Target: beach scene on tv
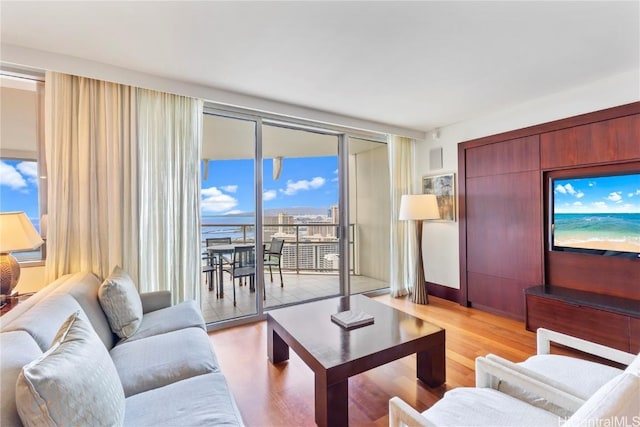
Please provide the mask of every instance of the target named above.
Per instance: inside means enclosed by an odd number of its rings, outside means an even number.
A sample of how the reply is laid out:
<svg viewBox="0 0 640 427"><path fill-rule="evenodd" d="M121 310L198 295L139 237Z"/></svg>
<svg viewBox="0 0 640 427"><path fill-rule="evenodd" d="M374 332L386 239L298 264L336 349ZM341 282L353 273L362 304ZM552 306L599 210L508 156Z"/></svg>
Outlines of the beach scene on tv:
<svg viewBox="0 0 640 427"><path fill-rule="evenodd" d="M632 174L554 180L553 185L554 212L553 219L554 224L553 247L562 247L620 252L640 253L640 173Z"/></svg>

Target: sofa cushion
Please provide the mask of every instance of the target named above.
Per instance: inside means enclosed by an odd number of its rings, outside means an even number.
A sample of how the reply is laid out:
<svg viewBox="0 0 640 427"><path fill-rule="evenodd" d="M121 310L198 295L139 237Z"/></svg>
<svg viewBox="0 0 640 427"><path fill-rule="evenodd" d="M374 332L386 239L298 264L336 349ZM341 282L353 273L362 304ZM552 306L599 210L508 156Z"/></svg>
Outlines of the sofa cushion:
<svg viewBox="0 0 640 427"><path fill-rule="evenodd" d="M563 426L567 427L601 425L613 426L620 425L635 425L640 419L640 377L630 373L624 373L614 378L604 385L571 416Z"/></svg>
<svg viewBox="0 0 640 427"><path fill-rule="evenodd" d="M16 405L16 384L18 376L24 366L35 359L41 356L43 352L32 337L26 331L14 331L0 333L0 395L2 396L0 410L0 426L18 426L21 424Z"/></svg>
<svg viewBox="0 0 640 427"><path fill-rule="evenodd" d="M143 315L141 300L135 285L129 275L123 271L120 267L115 267L110 275L100 286L98 293L100 303L109 321L112 331L117 334L120 338L127 338L135 334L141 323Z"/></svg>
<svg viewBox="0 0 640 427"><path fill-rule="evenodd" d="M443 397L430 408L422 413L428 422L441 426L489 426L493 427L504 426L536 427L543 426L559 426L561 418L549 412L526 403L520 400L490 388L472 388L462 387L446 392Z"/></svg>
<svg viewBox="0 0 640 427"><path fill-rule="evenodd" d="M125 394L128 397L135 394L167 385L171 383L195 376L213 372L219 372L219 367L207 335L201 328L187 328L182 330L176 331L132 341L125 341L115 346L110 352L122 383Z"/></svg>
<svg viewBox="0 0 640 427"><path fill-rule="evenodd" d="M138 427L163 425L170 426L188 425L213 426L243 426L243 421L223 375L218 373L212 373L194 377L126 398L125 425Z"/></svg>
<svg viewBox="0 0 640 427"><path fill-rule="evenodd" d="M141 324L135 334L126 340L129 341L148 337L191 327L198 327L206 331L206 327L201 313L195 301L189 300L169 307L146 313L143 317Z"/></svg>
<svg viewBox="0 0 640 427"><path fill-rule="evenodd" d="M23 367L16 384L16 398L18 412L23 423L28 426L89 425L122 425L124 418L125 404L123 391L115 368L106 349L88 321L77 312L70 316L60 329L51 348L41 356Z"/></svg>
<svg viewBox="0 0 640 427"><path fill-rule="evenodd" d="M51 346L61 325L67 320L69 316L81 309L77 301L71 295L66 294L62 295L50 295L9 323L2 326L4 331L11 331L22 330L28 332L35 340L43 352L48 350ZM81 315L87 317L81 310Z"/></svg>

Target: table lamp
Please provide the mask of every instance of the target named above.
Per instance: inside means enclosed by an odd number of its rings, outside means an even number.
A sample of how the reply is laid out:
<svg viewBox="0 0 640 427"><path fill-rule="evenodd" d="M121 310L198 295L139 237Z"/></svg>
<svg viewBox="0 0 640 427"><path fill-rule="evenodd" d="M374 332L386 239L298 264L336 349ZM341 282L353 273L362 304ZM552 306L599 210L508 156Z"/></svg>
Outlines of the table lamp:
<svg viewBox="0 0 640 427"><path fill-rule="evenodd" d="M422 220L431 219L439 219L440 215L436 196L431 194L418 194L416 195L402 195L398 219L401 220L412 220L416 221L418 255L415 268L416 274L416 282L413 293L412 302L419 304L428 304L428 297L423 265L422 248Z"/></svg>
<svg viewBox="0 0 640 427"><path fill-rule="evenodd" d="M35 250L44 242L24 212L2 212L0 218L0 302L4 302L18 282L20 275L20 266L15 258L9 253L14 251Z"/></svg>

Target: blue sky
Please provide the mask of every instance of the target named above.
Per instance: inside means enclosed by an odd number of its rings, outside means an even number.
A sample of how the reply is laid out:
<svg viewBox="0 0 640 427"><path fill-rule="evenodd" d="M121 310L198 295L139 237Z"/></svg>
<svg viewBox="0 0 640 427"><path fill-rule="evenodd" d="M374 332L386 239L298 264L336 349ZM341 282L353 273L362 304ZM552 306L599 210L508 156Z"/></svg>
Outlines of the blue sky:
<svg viewBox="0 0 640 427"><path fill-rule="evenodd" d="M263 199L265 209L299 206L322 207L327 208L338 203L338 188L337 175L338 161L336 156L306 158L284 158L282 162L282 171L279 180L272 179L273 163L270 159L264 161ZM221 215L232 213L254 211L254 160L225 160L210 162L208 179L202 182L202 190L201 207L203 215ZM1 160L0 165L0 211L25 211L28 217L36 220L39 216L37 183L38 179L36 162L9 160Z"/></svg>
<svg viewBox="0 0 640 427"><path fill-rule="evenodd" d="M271 159L263 160L263 200L265 209L299 206L327 207L338 203L338 185L337 176L338 160L336 156L325 157L299 158L283 158L282 163L282 171L279 180L273 180L273 163ZM202 194L201 207L203 215L221 215L233 213L254 211L254 160L219 160L210 162L208 179L202 182Z"/></svg>
<svg viewBox="0 0 640 427"><path fill-rule="evenodd" d="M554 190L555 202L554 209L556 213L640 213L640 174L604 177L557 180L554 183Z"/></svg>
<svg viewBox="0 0 640 427"><path fill-rule="evenodd" d="M24 211L31 220L36 224L39 217L38 196L38 178L37 163L33 161L0 160L0 211L4 212L17 211Z"/></svg>

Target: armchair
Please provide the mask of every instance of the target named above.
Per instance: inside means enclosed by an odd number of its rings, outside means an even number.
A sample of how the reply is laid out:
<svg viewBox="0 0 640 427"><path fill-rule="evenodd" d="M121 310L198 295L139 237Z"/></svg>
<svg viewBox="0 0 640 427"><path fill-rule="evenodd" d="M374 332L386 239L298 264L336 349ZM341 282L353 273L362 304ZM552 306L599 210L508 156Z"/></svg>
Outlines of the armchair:
<svg viewBox="0 0 640 427"><path fill-rule="evenodd" d="M477 426L506 427L517 426L556 427L560 425L566 427L600 425L630 425L640 419L640 377L631 372L624 372L606 383L586 401L582 403L580 399L550 385L528 377L485 358L481 357L476 360L476 370L482 378L496 377L502 380L507 380L521 388L535 391L554 404L567 410L578 408L569 416L562 416L530 404L492 387L497 381L480 382L475 388L465 387L454 389L446 393L442 399L421 414L397 396L389 401L389 427L412 426L434 427L439 426Z"/></svg>
<svg viewBox="0 0 640 427"><path fill-rule="evenodd" d="M476 358L476 388L458 388L445 393L444 397L429 409L420 413L398 397L392 398L389 403L389 425L393 427L402 426L528 426L572 426L629 424L640 420L640 355L634 355L555 332L542 329L538 331L538 354L519 364L513 363L494 355ZM560 355L549 355L549 341L557 342L628 366L623 370L595 363ZM593 372L598 381L585 381L585 377L591 377Z"/></svg>

